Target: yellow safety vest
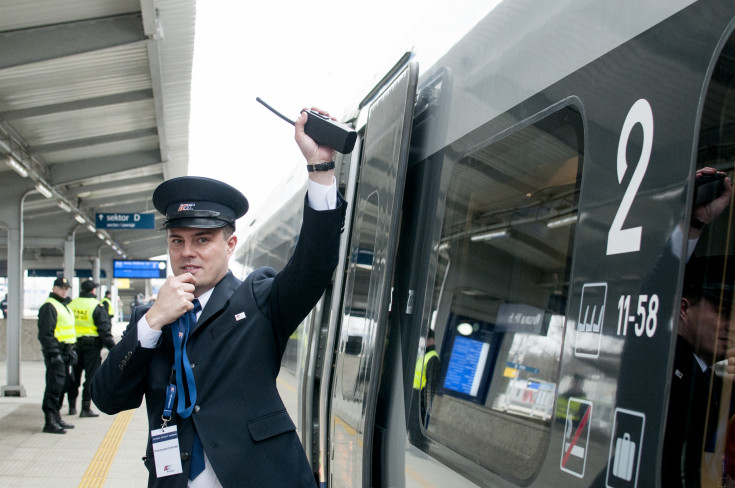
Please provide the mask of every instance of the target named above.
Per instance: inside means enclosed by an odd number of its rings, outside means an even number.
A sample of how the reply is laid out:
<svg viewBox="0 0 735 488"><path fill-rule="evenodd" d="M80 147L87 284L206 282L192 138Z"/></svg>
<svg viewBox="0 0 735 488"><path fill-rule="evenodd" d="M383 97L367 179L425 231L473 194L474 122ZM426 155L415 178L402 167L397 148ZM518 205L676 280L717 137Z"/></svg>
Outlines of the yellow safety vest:
<svg viewBox="0 0 735 488"><path fill-rule="evenodd" d="M114 311L111 300L106 297L101 300L101 302L106 309L109 317L112 318L114 315Z"/></svg>
<svg viewBox="0 0 735 488"><path fill-rule="evenodd" d="M95 309L100 303L96 298L82 297L77 297L69 305L74 314L75 319L76 337L91 336L97 337L99 334L93 320L93 313Z"/></svg>
<svg viewBox="0 0 735 488"><path fill-rule="evenodd" d="M433 357L439 358L438 354L434 349L424 354L423 361L419 360L416 365L413 386L413 388L419 390L423 389L426 385L427 381L426 374L426 366L429 360Z"/></svg>
<svg viewBox="0 0 735 488"><path fill-rule="evenodd" d="M55 309L57 313L57 322L54 331L54 335L58 342L72 344L76 343L75 324L74 314L63 304L57 300L50 297L43 302L46 303L50 303Z"/></svg>

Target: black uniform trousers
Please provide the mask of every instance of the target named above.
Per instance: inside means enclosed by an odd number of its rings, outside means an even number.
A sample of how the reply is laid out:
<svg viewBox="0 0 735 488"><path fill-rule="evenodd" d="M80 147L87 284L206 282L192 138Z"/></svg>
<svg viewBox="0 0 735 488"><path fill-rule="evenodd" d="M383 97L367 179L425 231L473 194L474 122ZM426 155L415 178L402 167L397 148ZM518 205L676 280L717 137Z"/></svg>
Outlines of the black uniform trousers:
<svg viewBox="0 0 735 488"><path fill-rule="evenodd" d="M60 410L64 394L69 390L71 383L71 364L67 354L61 352L64 359L63 363L54 364L48 356L44 357L46 369L46 385L42 405L43 412L56 412ZM62 344L62 351L66 345Z"/></svg>
<svg viewBox="0 0 735 488"><path fill-rule="evenodd" d="M85 403L91 401L90 383L95 372L101 363L101 352L102 346L98 337L92 336L77 337L76 349L78 357L78 361L73 367L73 376L71 384L67 394L70 405L73 405L78 396L82 373L84 373L85 380L83 386L82 399Z"/></svg>

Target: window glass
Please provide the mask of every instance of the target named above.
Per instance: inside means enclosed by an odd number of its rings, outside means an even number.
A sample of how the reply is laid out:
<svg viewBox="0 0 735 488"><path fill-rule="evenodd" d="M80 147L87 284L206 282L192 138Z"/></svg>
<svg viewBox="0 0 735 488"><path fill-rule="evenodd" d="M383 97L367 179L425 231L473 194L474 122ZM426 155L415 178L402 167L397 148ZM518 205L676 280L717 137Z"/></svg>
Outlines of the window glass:
<svg viewBox="0 0 735 488"><path fill-rule="evenodd" d="M457 161L447 191L434 283L429 330L417 367L414 388L422 390L419 403L425 435L487 468L513 480L528 480L537 471L546 448L553 411L562 342L582 161L582 119L574 108L566 107L501 139L481 146Z"/></svg>
<svg viewBox="0 0 735 488"><path fill-rule="evenodd" d="M363 352L375 309L369 309L369 304L374 302L375 287L373 273L373 259L376 248L377 228L377 217L379 205L379 194L375 190L362 203L355 220L355 228L359 229L356 245L352 247L351 267L347 284L345 318L346 327L343 331L342 352L342 394L346 399L361 398L360 393L364 386L359 384L364 372L363 365L365 360Z"/></svg>
<svg viewBox="0 0 735 488"><path fill-rule="evenodd" d="M735 221L732 198L728 196L722 180L713 179L707 183L701 170L695 176L695 191L691 213L693 222L688 238L698 240L692 256L688 258L683 280L676 333L676 343L662 461L662 486L730 486L735 478L735 407L732 383L727 377L728 357L733 355L733 322L732 306L735 301L735 242L732 232ZM735 38L731 36L715 64L704 101L699 138L697 169L711 168L732 179L735 154ZM695 219L707 224L702 230Z"/></svg>

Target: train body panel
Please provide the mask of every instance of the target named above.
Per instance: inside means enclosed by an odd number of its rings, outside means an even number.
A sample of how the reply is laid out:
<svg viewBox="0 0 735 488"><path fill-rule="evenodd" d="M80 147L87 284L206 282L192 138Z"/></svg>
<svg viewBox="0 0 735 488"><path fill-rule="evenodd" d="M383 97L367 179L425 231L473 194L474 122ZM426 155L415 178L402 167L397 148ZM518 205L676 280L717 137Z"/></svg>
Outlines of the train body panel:
<svg viewBox="0 0 735 488"><path fill-rule="evenodd" d="M690 227L696 170L708 166L732 175L735 158L735 5L728 1L617 3L589 1L556 2L545 10L532 1L503 1L431 67L422 67L417 90L396 87L415 66L409 60L361 110L354 123L360 135L355 155L338 158L340 187L351 206L334 285L294 342L294 370L299 370L299 429L317 478L324 486L597 487L669 486L669 475L689 486L716 486L728 483L727 428L730 411L724 406L708 414L706 433L697 460L696 479L672 467L665 434L681 311L683 281L692 249L697 258L735 256L735 242L728 232L734 218L729 206L700 233ZM282 256L299 229L282 223L280 244L274 245L272 227L254 232L240 260L251 269L277 248ZM724 380L723 397L689 398L690 404L726 405L732 385ZM732 300L720 295L720 311ZM298 214L291 203L281 214Z"/></svg>

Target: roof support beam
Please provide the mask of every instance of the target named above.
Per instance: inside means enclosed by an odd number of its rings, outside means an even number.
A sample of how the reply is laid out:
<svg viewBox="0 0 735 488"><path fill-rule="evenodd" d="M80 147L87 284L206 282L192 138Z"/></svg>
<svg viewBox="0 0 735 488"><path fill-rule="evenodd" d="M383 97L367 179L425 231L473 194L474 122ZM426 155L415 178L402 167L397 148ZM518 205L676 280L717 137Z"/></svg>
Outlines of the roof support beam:
<svg viewBox="0 0 735 488"><path fill-rule="evenodd" d="M101 176L106 176L105 181L117 180L116 174L126 171L158 164L160 160L158 151L143 151L134 153L83 160L55 164L50 166L51 178L57 186Z"/></svg>
<svg viewBox="0 0 735 488"><path fill-rule="evenodd" d="M154 127L152 128L143 129L132 131L115 133L103 136L86 138L50 144L33 146L31 149L31 154L40 154L77 148L81 148L114 142L124 141L158 135L157 129Z"/></svg>
<svg viewBox="0 0 735 488"><path fill-rule="evenodd" d="M0 69L4 69L114 47L148 40L143 30L141 14L129 14L118 16L11 31L0 33Z"/></svg>
<svg viewBox="0 0 735 488"><path fill-rule="evenodd" d="M154 106L158 131L160 153L162 162L168 162L169 158L168 141L166 131L165 116L163 104L164 97L163 92L162 67L159 45L159 42L150 42L147 46L152 88L154 95ZM141 0L141 5L142 19L145 33L148 37L154 39L163 39L162 31L157 10L155 6L155 0ZM168 165L164 165L164 176L166 179L170 177L167 170Z"/></svg>
<svg viewBox="0 0 735 488"><path fill-rule="evenodd" d="M71 102L48 105L32 108L9 111L0 114L0 120L6 121L31 117L60 113L112 105L153 99L153 91L150 89L144 89L130 92L75 101Z"/></svg>

